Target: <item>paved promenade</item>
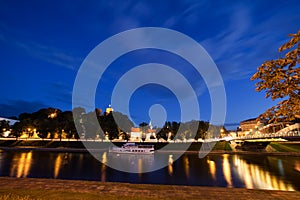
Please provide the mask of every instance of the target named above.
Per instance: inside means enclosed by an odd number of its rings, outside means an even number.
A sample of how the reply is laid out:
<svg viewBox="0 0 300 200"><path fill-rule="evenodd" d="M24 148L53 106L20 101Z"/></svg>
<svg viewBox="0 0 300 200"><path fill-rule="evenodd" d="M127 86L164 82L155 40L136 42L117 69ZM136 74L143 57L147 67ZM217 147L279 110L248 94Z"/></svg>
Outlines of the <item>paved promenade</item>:
<svg viewBox="0 0 300 200"><path fill-rule="evenodd" d="M300 191L295 192L262 190L252 190L240 188L224 188L210 187L188 186L179 186L139 184L117 183L108 183L89 181L76 181L66 180L44 179L16 178L0 177L0 190L2 195L7 191L16 191L20 190L28 192L29 196L31 190L40 191L38 198L43 199L64 199L64 192L74 194L73 199L85 199L85 195L87 196L93 194L93 199L102 199L108 195L111 199L173 199L195 199L218 200L218 199L237 200L246 199L244 200L259 199L268 200L291 199L295 200L300 198ZM61 198L57 198L57 196L51 196L51 195L60 193Z"/></svg>

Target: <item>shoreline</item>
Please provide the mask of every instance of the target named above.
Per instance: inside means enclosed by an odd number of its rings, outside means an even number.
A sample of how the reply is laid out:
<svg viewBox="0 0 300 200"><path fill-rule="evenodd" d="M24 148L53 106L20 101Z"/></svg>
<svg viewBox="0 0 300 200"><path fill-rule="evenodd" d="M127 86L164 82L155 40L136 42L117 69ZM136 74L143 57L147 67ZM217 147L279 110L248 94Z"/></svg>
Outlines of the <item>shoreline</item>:
<svg viewBox="0 0 300 200"><path fill-rule="evenodd" d="M154 184L134 184L128 183L106 182L93 181L75 180L48 179L34 178L22 178L0 177L0 196L17 195L17 197L27 197L23 199L73 199L71 200L80 199L144 199L154 200L163 199L170 199L174 200L179 199L221 199L230 199L234 200L247 199L263 199L267 200L280 199L297 199L300 195L300 191L263 190L263 189L230 188L203 186L166 185Z"/></svg>
<svg viewBox="0 0 300 200"><path fill-rule="evenodd" d="M74 148L60 147L56 148L38 147L1 147L0 145L0 151L32 151L47 152L68 153L79 153L102 152L107 151L107 148L99 149L91 149L87 150L86 148ZM278 156L291 156L300 157L300 152L277 152L257 151L239 151L213 150L209 152L208 151L207 155L229 154L233 155L237 154L238 155L262 155L273 156L271 155ZM154 152L159 153L167 153L182 154L183 152L186 154L199 154L199 151L187 150L188 151L174 150L157 150Z"/></svg>

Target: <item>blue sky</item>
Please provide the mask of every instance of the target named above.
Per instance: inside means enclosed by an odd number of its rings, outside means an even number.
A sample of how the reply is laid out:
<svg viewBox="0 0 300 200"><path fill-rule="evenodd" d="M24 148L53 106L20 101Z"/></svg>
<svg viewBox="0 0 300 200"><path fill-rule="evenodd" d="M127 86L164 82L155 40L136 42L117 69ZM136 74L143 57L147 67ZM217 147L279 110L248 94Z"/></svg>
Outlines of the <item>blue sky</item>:
<svg viewBox="0 0 300 200"><path fill-rule="evenodd" d="M276 103L264 98L265 93L256 93L254 83L249 80L256 69L263 61L276 58L280 55L277 51L278 47L288 40L287 35L298 31L300 27L300 4L297 0L293 1L260 1L177 1L173 0L157 1L52 1L19 1L15 0L5 1L0 0L0 63L1 71L0 86L1 90L0 101L0 116L16 116L23 112L33 112L44 107L55 107L65 110L72 110L72 90L77 71L88 53L101 42L113 35L126 30L141 27L160 27L172 29L184 33L198 42L205 48L215 62L224 80L227 98L227 108L226 123L237 123L245 119L255 117ZM165 52L146 50L125 55L115 61L105 73L98 86L96 98L96 107L105 108L110 103L111 93L114 85L123 72L139 64L156 61L173 67L181 72L189 80L193 82L200 80L195 89L200 103L201 119L210 120L210 101L207 89L199 77L192 72L189 67L178 58ZM134 92L130 104L131 117L137 124L143 121L149 122L148 110L153 103L160 103L166 107L167 119L179 121L178 102L168 89L155 85L147 85Z"/></svg>

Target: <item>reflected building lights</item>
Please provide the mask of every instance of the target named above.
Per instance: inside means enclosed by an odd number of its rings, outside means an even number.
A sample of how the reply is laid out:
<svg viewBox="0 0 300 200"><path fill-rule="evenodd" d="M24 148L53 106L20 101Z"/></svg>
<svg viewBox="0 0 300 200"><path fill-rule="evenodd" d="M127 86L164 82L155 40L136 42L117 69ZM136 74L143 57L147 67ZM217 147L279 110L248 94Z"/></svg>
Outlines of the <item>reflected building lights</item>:
<svg viewBox="0 0 300 200"><path fill-rule="evenodd" d="M22 178L20 177L26 178L28 175L30 170L32 159L32 152L23 152L25 153L21 153L21 155L17 154L16 157L14 157L10 173L10 176L15 176L18 178Z"/></svg>
<svg viewBox="0 0 300 200"><path fill-rule="evenodd" d="M284 176L284 169L283 164L281 159L278 159L278 168L281 175Z"/></svg>
<svg viewBox="0 0 300 200"><path fill-rule="evenodd" d="M224 177L227 183L228 188L229 187L232 187L232 179L231 174L230 165L228 157L229 156L228 154L224 154L223 157L223 171Z"/></svg>
<svg viewBox="0 0 300 200"><path fill-rule="evenodd" d="M20 158L17 169L17 178L19 178L23 175L25 163L26 155L25 153L22 153L20 157ZM26 177L25 175L24 177Z"/></svg>
<svg viewBox="0 0 300 200"><path fill-rule="evenodd" d="M299 172L300 172L300 161L296 161L294 167L295 170Z"/></svg>
<svg viewBox="0 0 300 200"><path fill-rule="evenodd" d="M263 189L278 190L293 191L295 190L291 184L287 183L286 183L281 179L273 175L269 172L262 169L257 165L253 164L249 164L244 160L241 159L236 155L235 154L234 163L236 167L237 173L239 175L240 179L244 181L245 187L249 189L253 189L258 188Z"/></svg>
<svg viewBox="0 0 300 200"><path fill-rule="evenodd" d="M278 181L275 180L277 179L272 179L272 184L274 187L275 188L280 188L279 184L278 186Z"/></svg>
<svg viewBox="0 0 300 200"><path fill-rule="evenodd" d="M168 162L168 172L171 177L173 174L173 161L174 163L173 155L169 155Z"/></svg>
<svg viewBox="0 0 300 200"><path fill-rule="evenodd" d="M207 158L207 162L209 166L210 175L211 174L213 179L216 180L216 166L215 161L208 159Z"/></svg>
<svg viewBox="0 0 300 200"><path fill-rule="evenodd" d="M62 155L60 154L58 154L55 161L54 172L54 178L57 178L58 177L61 166L62 160Z"/></svg>
<svg viewBox="0 0 300 200"><path fill-rule="evenodd" d="M23 165L23 177L27 177L31 166L32 156L32 152L29 152L25 157L25 159ZM22 176L21 174L20 178Z"/></svg>
<svg viewBox="0 0 300 200"><path fill-rule="evenodd" d="M101 162L105 164L107 163L107 152L104 152L102 155L102 157Z"/></svg>
<svg viewBox="0 0 300 200"><path fill-rule="evenodd" d="M140 178L143 172L143 165L142 158L138 158L138 175Z"/></svg>
<svg viewBox="0 0 300 200"><path fill-rule="evenodd" d="M101 163L102 161L101 168L101 181L104 182L106 181L106 171L107 157L107 152L104 152L102 155Z"/></svg>
<svg viewBox="0 0 300 200"><path fill-rule="evenodd" d="M184 165L184 169L186 177L189 178L189 161L188 156L184 156L183 159Z"/></svg>

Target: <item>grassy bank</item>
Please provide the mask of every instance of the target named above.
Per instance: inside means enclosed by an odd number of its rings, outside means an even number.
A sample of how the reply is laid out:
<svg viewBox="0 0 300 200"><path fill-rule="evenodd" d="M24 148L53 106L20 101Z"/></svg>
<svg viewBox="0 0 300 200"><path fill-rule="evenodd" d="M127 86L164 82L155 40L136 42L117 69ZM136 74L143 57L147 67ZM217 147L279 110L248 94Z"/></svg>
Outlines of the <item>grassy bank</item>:
<svg viewBox="0 0 300 200"><path fill-rule="evenodd" d="M299 152L300 154L300 143L284 142L272 142L269 144L275 151L280 152Z"/></svg>
<svg viewBox="0 0 300 200"><path fill-rule="evenodd" d="M19 148L29 148L32 150L41 148L46 151L48 149L53 149L61 151L68 151L66 150L75 151L86 151L86 148L93 149L107 149L112 144L109 142L105 142L85 141L84 144L80 141L58 141L60 140L55 141L37 140L0 140L0 147L8 148L12 147ZM267 148L267 153L270 146L271 148L271 152L276 152L280 153L289 152L293 152L300 153L300 142L271 142ZM185 150L188 143L176 143L172 142L168 143L161 142L157 143L146 143L154 145L155 149L158 150L164 148L163 150L170 151L178 151ZM221 151L229 152L233 152L229 142L225 141L218 141L214 146L212 150L215 152L223 152ZM195 152L199 152L202 145L203 144L198 142L194 142L190 144L190 145L187 151ZM118 146L122 146L125 142L114 142L114 144ZM266 152L263 148L260 152ZM164 147L167 145L166 149ZM248 150L244 150L245 152Z"/></svg>
<svg viewBox="0 0 300 200"><path fill-rule="evenodd" d="M31 140L0 140L0 147L13 147L24 148L28 147L33 148L43 148L68 149L66 148L73 149L85 149L86 147L90 149L104 149L108 148L111 144L110 142L103 142L85 141L84 144L80 141L47 141L39 140L35 141ZM155 149L158 150L164 148L167 144L167 146L164 150L176 151L177 150L185 150L188 144L189 143L177 143L171 142L169 143L159 142L157 143L146 143L154 145ZM212 150L219 151L230 151L232 150L228 141L221 141L216 143ZM201 147L202 143L198 142L192 142L188 148L188 151L199 151ZM114 144L118 146L122 146L125 142L114 142Z"/></svg>
<svg viewBox="0 0 300 200"><path fill-rule="evenodd" d="M230 142L224 141L220 141L216 143L213 149L215 151L221 151L219 150L228 151L232 151L232 149L229 143Z"/></svg>
<svg viewBox="0 0 300 200"><path fill-rule="evenodd" d="M61 147L70 148L84 148L84 145L79 141L55 141L37 140L0 140L0 146L5 147L30 147L49 148L63 148Z"/></svg>

